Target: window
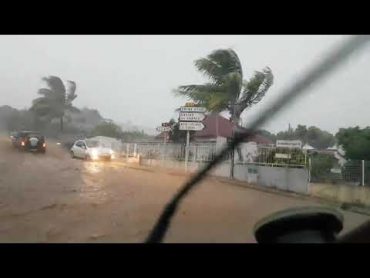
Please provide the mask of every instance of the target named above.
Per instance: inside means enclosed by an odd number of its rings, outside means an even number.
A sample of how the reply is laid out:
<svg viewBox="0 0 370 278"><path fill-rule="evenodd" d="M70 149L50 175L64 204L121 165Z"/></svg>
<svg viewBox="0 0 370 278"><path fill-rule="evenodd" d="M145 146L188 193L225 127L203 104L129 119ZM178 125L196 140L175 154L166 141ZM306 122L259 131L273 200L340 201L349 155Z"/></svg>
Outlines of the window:
<svg viewBox="0 0 370 278"><path fill-rule="evenodd" d="M76 144L76 146L83 148L85 147L85 145L83 141L78 141Z"/></svg>
<svg viewBox="0 0 370 278"><path fill-rule="evenodd" d="M94 140L86 140L86 142L87 146L91 148L96 147L100 146L99 145L99 142Z"/></svg>

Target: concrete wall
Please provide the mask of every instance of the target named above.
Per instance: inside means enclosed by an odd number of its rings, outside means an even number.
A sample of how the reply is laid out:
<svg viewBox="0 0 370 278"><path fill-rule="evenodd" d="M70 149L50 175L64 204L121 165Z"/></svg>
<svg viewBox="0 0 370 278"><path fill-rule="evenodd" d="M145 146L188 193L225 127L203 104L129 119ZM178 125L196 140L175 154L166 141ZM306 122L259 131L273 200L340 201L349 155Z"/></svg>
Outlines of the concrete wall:
<svg viewBox="0 0 370 278"><path fill-rule="evenodd" d="M366 206L370 206L370 187L356 186L336 184L313 183L309 185L309 193L313 196L328 199L339 202L344 203L354 204Z"/></svg>
<svg viewBox="0 0 370 278"><path fill-rule="evenodd" d="M308 171L305 169L291 168L275 167L261 166L257 166L257 172L258 170L257 179L257 184L268 187L272 187L287 191L290 191L304 194L308 194Z"/></svg>
<svg viewBox="0 0 370 278"><path fill-rule="evenodd" d="M288 168L279 167L261 166L250 164L235 164L234 169L234 179L266 187L276 188L282 190L305 194L308 194L308 172L306 169ZM184 161L164 161L149 159L142 159L142 165L151 166L160 166L173 169L184 170ZM211 171L211 175L223 177L229 177L230 171L230 163L225 162L217 165L216 168ZM188 167L189 171L194 172L204 167L205 163L195 162L189 162Z"/></svg>
<svg viewBox="0 0 370 278"><path fill-rule="evenodd" d="M141 165L148 166L158 166L181 171L185 171L185 168L184 161L171 161L167 160L163 161L155 159L141 159ZM211 175L223 177L229 177L230 173L230 164L228 163L221 163L216 166L213 170L210 171ZM206 165L206 163L189 161L188 164L188 171L191 172L195 172L199 170Z"/></svg>

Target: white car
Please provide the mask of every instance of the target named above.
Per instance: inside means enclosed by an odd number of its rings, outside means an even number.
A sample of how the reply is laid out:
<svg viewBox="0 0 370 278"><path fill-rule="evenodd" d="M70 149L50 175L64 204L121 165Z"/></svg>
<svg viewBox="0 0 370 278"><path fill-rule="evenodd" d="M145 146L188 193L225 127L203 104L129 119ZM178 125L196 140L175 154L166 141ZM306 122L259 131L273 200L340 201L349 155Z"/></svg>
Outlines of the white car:
<svg viewBox="0 0 370 278"><path fill-rule="evenodd" d="M115 154L113 150L110 148L104 146L98 141L86 139L87 140L79 140L74 143L70 151L71 153L72 158L80 158L90 160L96 160L105 159L109 160L113 158L115 158Z"/></svg>

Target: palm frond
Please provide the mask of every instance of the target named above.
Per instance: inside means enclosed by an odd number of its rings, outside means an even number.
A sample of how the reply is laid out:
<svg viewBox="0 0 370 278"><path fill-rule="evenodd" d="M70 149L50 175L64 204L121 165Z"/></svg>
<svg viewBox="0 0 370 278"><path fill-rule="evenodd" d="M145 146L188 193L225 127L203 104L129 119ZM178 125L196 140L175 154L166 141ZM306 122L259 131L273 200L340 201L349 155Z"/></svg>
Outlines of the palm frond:
<svg viewBox="0 0 370 278"><path fill-rule="evenodd" d="M233 72L238 72L242 78L243 75L242 68L238 55L231 49L220 49L214 51L206 58L202 58L195 61L195 65L199 71L200 71L216 83L221 84L227 75Z"/></svg>
<svg viewBox="0 0 370 278"><path fill-rule="evenodd" d="M209 55L208 54L208 59L215 62L220 65L223 70L223 75L225 75L231 72L238 72L242 77L243 73L241 63L239 58L235 51L231 49L218 49L220 50L216 50Z"/></svg>
<svg viewBox="0 0 370 278"><path fill-rule="evenodd" d="M256 71L254 75L248 82L244 82L243 86L245 87L243 91L242 96L238 102L240 105L242 110L255 104L259 102L264 96L273 83L273 75L271 69L267 67L262 72Z"/></svg>
<svg viewBox="0 0 370 278"><path fill-rule="evenodd" d="M230 102L234 102L239 99L240 94L242 89L243 84L242 77L239 72L235 72L235 71L228 74L224 77L224 82L223 82L225 90L227 90L227 94L229 95L229 98L228 98Z"/></svg>
<svg viewBox="0 0 370 278"><path fill-rule="evenodd" d="M55 94L50 89L44 88L42 88L38 90L38 94L42 95L47 98L55 98Z"/></svg>
<svg viewBox="0 0 370 278"><path fill-rule="evenodd" d="M222 66L216 62L211 60L207 58L202 58L195 61L194 64L198 70L204 74L204 75L212 80L216 83L220 83L222 80L224 74L223 71Z"/></svg>
<svg viewBox="0 0 370 278"><path fill-rule="evenodd" d="M188 85L179 87L174 91L178 95L185 96L197 103L203 105L210 111L219 112L227 109L233 116L234 120L238 120L242 112L248 107L259 102L273 84L273 76L271 70L268 68L255 72L254 76L248 81L243 81L243 72L240 60L236 52L231 49L219 49L214 51L205 58L201 58L195 61L195 65L198 70L210 79L210 82L203 85Z"/></svg>
<svg viewBox="0 0 370 278"><path fill-rule="evenodd" d="M77 96L75 93L76 89L76 83L73 81L67 81L68 86L67 87L67 100L70 104Z"/></svg>
<svg viewBox="0 0 370 278"><path fill-rule="evenodd" d="M40 97L33 100L30 110L34 112L38 115L40 116L44 116L50 114L52 111L52 109L49 102L47 98L43 97Z"/></svg>
<svg viewBox="0 0 370 278"><path fill-rule="evenodd" d="M216 112L221 112L227 110L229 105L229 95L226 94L222 92L215 92L206 99L205 100L203 105L209 110L207 111Z"/></svg>
<svg viewBox="0 0 370 278"><path fill-rule="evenodd" d="M59 77L55 76L48 76L50 77L45 77L41 79L44 80L50 89L50 90L56 94L59 99L65 99L65 91L66 93L65 87L62 81Z"/></svg>
<svg viewBox="0 0 370 278"><path fill-rule="evenodd" d="M175 90L175 93L180 94L178 95L190 96L194 93L212 93L216 91L222 91L223 89L222 87L211 83L207 83L203 85L197 85L193 84L191 85L187 85L179 86L178 89Z"/></svg>
<svg viewBox="0 0 370 278"><path fill-rule="evenodd" d="M209 111L214 111L220 107L227 107L229 95L227 93L224 86L220 86L208 83L204 85L192 85L180 86L175 92L176 94L186 96L191 99L198 104L205 106ZM220 101L222 99L223 103L221 105Z"/></svg>

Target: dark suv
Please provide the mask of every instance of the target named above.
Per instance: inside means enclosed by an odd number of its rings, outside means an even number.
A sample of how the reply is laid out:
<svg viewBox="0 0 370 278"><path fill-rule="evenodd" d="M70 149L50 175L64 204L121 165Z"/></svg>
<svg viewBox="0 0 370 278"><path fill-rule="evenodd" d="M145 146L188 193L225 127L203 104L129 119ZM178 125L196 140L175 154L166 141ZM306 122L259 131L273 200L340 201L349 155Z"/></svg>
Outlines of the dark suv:
<svg viewBox="0 0 370 278"><path fill-rule="evenodd" d="M30 131L21 131L12 135L12 142L13 146L14 146L20 150L27 151L32 151L36 152L45 153L46 149L46 146L45 137L38 132Z"/></svg>

